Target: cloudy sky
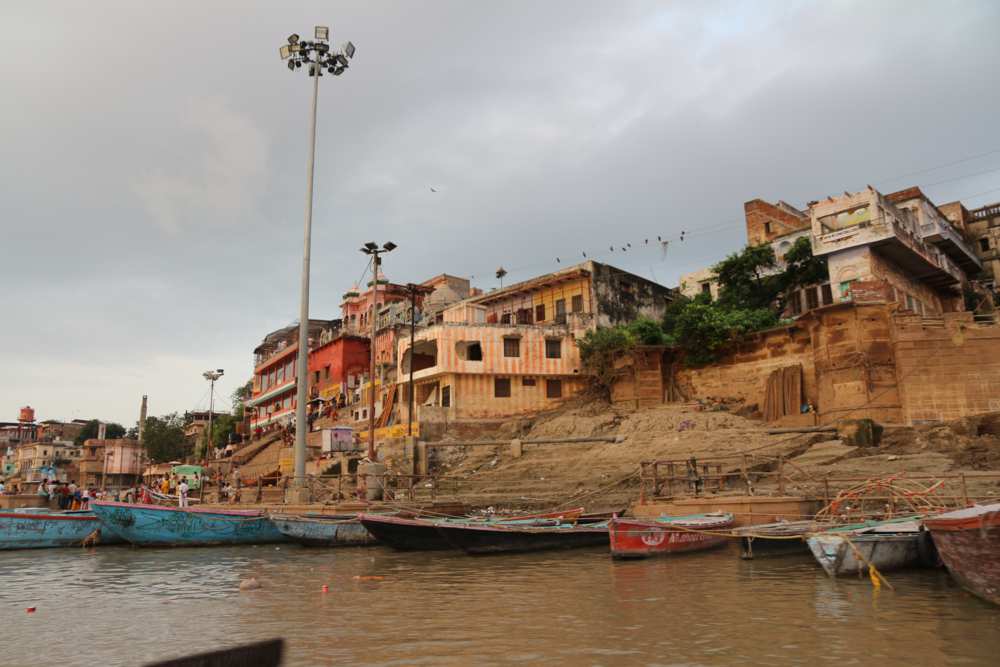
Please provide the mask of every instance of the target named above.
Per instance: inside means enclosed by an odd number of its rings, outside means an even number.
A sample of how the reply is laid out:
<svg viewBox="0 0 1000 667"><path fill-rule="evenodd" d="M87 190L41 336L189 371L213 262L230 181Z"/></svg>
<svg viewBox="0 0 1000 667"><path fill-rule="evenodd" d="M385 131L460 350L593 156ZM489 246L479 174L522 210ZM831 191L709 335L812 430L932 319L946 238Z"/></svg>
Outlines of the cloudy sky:
<svg viewBox="0 0 1000 667"><path fill-rule="evenodd" d="M0 98L0 249L1 421L15 419L18 406L32 404L43 418L99 417L134 424L142 393L149 393L151 414L207 407L206 369L224 367L223 397L251 375L251 350L264 334L297 318L310 83L304 69L292 74L277 57L286 35L328 23L336 43L352 39L359 52L345 76L322 78L317 156L311 311L315 317L336 317L340 297L366 266L358 246L369 239L400 244L384 263L390 280L415 282L443 272L472 277L475 285L489 288L498 265L520 280L581 259L584 252L667 284L743 245L742 203L756 197L803 202L870 183L887 192L917 183L939 203L962 198L970 207L1000 200L999 3L989 1L935 2L466 2L48 2L40 0L0 6L2 94ZM673 240L666 253L641 241L658 235ZM627 243L644 247L609 253Z"/></svg>

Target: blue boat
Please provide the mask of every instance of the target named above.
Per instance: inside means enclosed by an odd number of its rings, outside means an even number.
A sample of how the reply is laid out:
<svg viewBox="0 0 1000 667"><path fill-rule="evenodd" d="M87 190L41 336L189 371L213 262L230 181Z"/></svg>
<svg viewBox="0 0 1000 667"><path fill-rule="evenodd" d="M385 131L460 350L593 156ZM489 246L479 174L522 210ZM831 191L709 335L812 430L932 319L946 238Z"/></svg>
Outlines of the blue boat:
<svg viewBox="0 0 1000 667"><path fill-rule="evenodd" d="M356 514L336 515L309 514L303 515L277 514L272 513L270 517L277 529L292 541L308 546L322 546L326 547L345 546L362 546L375 544L376 540L361 523Z"/></svg>
<svg viewBox="0 0 1000 667"><path fill-rule="evenodd" d="M0 513L0 550L66 547L77 547L85 544L112 544L123 542L118 536L103 529L99 519L90 511L53 512L45 508L24 508L18 510Z"/></svg>
<svg viewBox="0 0 1000 667"><path fill-rule="evenodd" d="M92 510L106 528L136 546L196 546L273 543L286 541L285 537L263 511L254 510L237 510L202 508L184 508L102 501L91 502Z"/></svg>

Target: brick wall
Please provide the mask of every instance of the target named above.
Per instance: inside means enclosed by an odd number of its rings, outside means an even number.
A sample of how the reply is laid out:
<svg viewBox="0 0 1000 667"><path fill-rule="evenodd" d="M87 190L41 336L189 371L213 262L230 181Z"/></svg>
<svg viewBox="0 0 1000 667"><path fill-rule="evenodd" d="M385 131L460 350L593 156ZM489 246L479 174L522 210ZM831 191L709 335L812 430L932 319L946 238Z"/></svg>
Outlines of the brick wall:
<svg viewBox="0 0 1000 667"><path fill-rule="evenodd" d="M946 313L940 320L928 320L917 317L897 317L895 331L895 350L904 408L904 418L911 423L929 420L946 420L983 412L1000 410L1000 324L980 325L973 322L972 313Z"/></svg>
<svg viewBox="0 0 1000 667"><path fill-rule="evenodd" d="M810 219L805 216L797 216L785 209L760 199L755 199L744 203L748 245L757 245L769 242L778 237L792 232L810 227Z"/></svg>

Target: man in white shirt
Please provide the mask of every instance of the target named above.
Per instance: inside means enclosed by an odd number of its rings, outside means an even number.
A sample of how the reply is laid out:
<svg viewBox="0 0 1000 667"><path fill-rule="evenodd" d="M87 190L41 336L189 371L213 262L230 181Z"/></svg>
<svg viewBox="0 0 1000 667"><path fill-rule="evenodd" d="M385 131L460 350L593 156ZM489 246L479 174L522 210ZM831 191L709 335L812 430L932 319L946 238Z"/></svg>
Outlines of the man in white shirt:
<svg viewBox="0 0 1000 667"><path fill-rule="evenodd" d="M188 507L188 490L189 488L185 477L183 477L178 487L179 501L179 507Z"/></svg>

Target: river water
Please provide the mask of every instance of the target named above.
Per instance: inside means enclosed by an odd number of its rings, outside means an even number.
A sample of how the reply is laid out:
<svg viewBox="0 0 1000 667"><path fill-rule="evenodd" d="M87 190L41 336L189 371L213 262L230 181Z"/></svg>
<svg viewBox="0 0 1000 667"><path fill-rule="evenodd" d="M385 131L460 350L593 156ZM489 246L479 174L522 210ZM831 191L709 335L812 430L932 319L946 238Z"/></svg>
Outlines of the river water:
<svg viewBox="0 0 1000 667"><path fill-rule="evenodd" d="M0 665L129 665L266 638L285 637L287 644L286 665L500 665L523 664L572 665L1000 665L1000 610L958 589L944 571L911 571L886 574L895 589L875 592L868 580L830 580L807 555L740 561L734 549L643 561L613 562L604 549L519 555L471 557L455 553L397 553L383 547L323 550L275 546L135 550L128 547L0 552ZM240 580L253 576L262 584L259 590L240 592Z"/></svg>

